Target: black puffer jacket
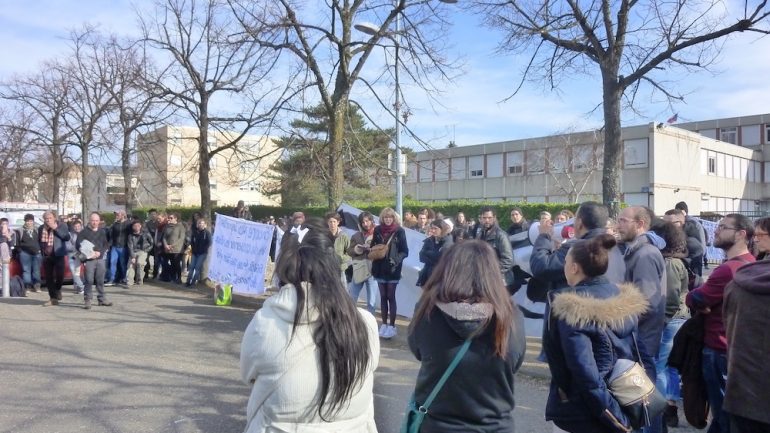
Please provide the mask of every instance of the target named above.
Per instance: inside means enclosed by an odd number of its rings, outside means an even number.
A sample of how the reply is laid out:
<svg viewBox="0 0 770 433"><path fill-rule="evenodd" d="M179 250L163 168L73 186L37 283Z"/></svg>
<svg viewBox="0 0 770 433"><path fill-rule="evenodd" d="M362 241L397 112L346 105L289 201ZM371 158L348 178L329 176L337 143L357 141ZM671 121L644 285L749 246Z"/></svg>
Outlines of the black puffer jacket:
<svg viewBox="0 0 770 433"><path fill-rule="evenodd" d="M387 255L381 259L372 261L372 274L375 278L390 281L397 281L401 279L402 263L409 253L405 230L400 226L392 235ZM386 244L389 240L384 238L381 232L381 227L377 226L374 230L373 239L371 245L372 247L379 244Z"/></svg>
<svg viewBox="0 0 770 433"><path fill-rule="evenodd" d="M421 287L428 279L432 273L433 269L438 262L444 252L453 245L453 240L451 234L437 239L430 237L426 238L423 242L423 246L419 254L419 259L424 265L420 271L416 285Z"/></svg>
<svg viewBox="0 0 770 433"><path fill-rule="evenodd" d="M514 431L514 374L522 364L526 345L523 317L519 309L513 306L514 318L508 344L508 352L504 360L494 353L494 327L492 323L472 341L469 349L434 400L422 425L421 433L482 432L509 433ZM427 318L418 322L408 337L409 347L421 365L417 378L414 395L416 402L424 402L467 337L477 330L486 316L481 304L447 303L435 307Z"/></svg>

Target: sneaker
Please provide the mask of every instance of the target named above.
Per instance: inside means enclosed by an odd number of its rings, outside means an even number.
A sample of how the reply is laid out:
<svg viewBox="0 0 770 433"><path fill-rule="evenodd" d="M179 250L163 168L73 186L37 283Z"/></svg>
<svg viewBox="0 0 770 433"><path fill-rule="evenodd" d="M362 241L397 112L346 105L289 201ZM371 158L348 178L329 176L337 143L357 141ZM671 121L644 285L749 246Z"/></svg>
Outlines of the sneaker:
<svg viewBox="0 0 770 433"><path fill-rule="evenodd" d="M385 338L385 335L388 328L388 326L384 324L382 324L379 329L379 336Z"/></svg>
<svg viewBox="0 0 770 433"><path fill-rule="evenodd" d="M56 299L53 298L48 301L42 304L43 307L55 306L59 305L59 301Z"/></svg>
<svg viewBox="0 0 770 433"><path fill-rule="evenodd" d="M81 288L77 290L76 294L79 295L84 295L85 292L83 288Z"/></svg>
<svg viewBox="0 0 770 433"><path fill-rule="evenodd" d="M115 282L113 281L108 281L104 283L104 286L115 286Z"/></svg>
<svg viewBox="0 0 770 433"><path fill-rule="evenodd" d="M106 306L108 307L113 305L113 303L112 302L104 301L98 301L98 305L101 306Z"/></svg>
<svg viewBox="0 0 770 433"><path fill-rule="evenodd" d="M42 291L41 289L41 285L38 283L37 283L33 285L33 287L32 291L36 293L38 293Z"/></svg>
<svg viewBox="0 0 770 433"><path fill-rule="evenodd" d="M394 326L390 326L389 329L388 338L392 338L397 336L397 328Z"/></svg>
<svg viewBox="0 0 770 433"><path fill-rule="evenodd" d="M90 300L85 300L83 308L87 310L90 310L92 308Z"/></svg>

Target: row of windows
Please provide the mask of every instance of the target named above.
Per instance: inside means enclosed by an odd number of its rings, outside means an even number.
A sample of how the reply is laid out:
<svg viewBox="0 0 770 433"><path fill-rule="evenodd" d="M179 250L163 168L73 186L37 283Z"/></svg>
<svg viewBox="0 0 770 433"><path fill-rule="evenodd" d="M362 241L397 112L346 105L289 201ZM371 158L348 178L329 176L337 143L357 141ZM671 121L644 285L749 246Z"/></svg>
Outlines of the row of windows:
<svg viewBox="0 0 770 433"><path fill-rule="evenodd" d="M751 182L762 182L762 164L761 162L709 150L701 152L701 174Z"/></svg>
<svg viewBox="0 0 770 433"><path fill-rule="evenodd" d="M698 130L698 133L704 136L722 141L728 143L744 146L754 146L762 144L762 140L764 137L764 143L770 143L770 124L762 125L757 124L755 125L747 125Z"/></svg>
<svg viewBox="0 0 770 433"><path fill-rule="evenodd" d="M437 159L409 163L406 182L425 182L482 178L492 178L510 176L522 176L526 174L560 173L571 172L589 172L600 170L603 165L603 156L602 149L590 144L558 147L463 157ZM625 140L624 145L623 163L625 168L642 168L648 166L648 138L633 140Z"/></svg>

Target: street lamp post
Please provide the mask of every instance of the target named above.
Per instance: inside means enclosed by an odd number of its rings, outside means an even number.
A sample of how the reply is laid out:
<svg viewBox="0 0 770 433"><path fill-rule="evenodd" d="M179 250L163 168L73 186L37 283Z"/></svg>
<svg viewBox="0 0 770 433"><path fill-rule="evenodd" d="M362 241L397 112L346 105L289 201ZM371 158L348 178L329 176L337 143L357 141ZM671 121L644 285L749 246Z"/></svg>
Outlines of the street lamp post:
<svg viewBox="0 0 770 433"><path fill-rule="evenodd" d="M399 12L395 18L395 36L389 37L394 41L395 51L394 58L395 62L394 69L395 93L394 104L395 132L394 144L395 148L394 154L396 186L396 213L403 219L403 177L405 174L405 167L401 164L402 154L400 143L401 128L400 127L400 111L401 107L400 98L399 65L399 52L401 44L401 15ZM376 35L380 30L380 28L370 23L354 24L354 28L368 35ZM442 3L453 4L457 3L457 0L437 0ZM395 4L398 5L398 0L394 0Z"/></svg>

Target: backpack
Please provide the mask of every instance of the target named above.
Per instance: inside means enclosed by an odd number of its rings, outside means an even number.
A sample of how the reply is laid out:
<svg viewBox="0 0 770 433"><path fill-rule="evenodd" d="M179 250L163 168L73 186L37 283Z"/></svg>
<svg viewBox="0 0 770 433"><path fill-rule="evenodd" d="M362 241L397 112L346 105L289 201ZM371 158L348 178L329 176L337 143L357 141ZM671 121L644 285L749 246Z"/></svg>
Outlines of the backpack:
<svg viewBox="0 0 770 433"><path fill-rule="evenodd" d="M26 297L26 288L24 284L23 280L21 276L16 275L10 278L10 297Z"/></svg>

